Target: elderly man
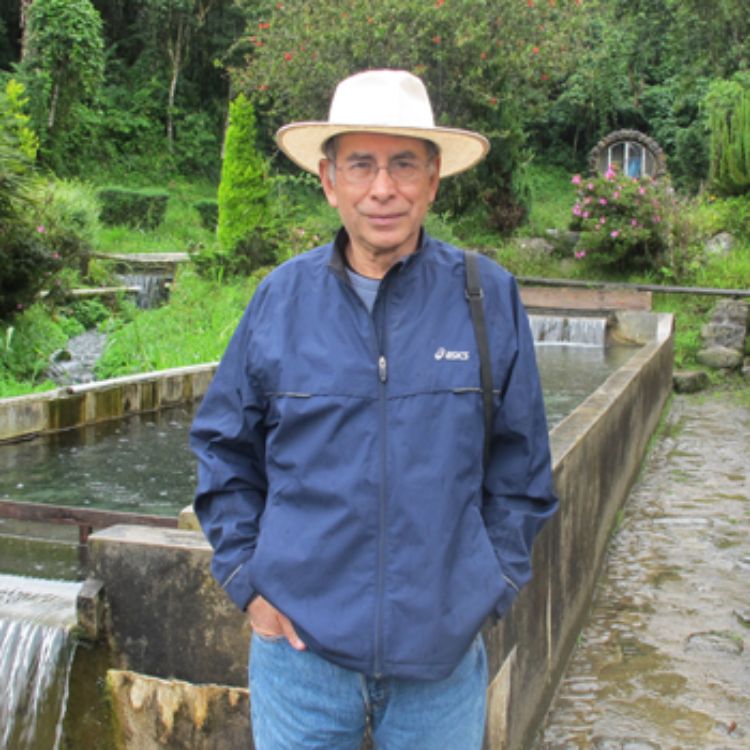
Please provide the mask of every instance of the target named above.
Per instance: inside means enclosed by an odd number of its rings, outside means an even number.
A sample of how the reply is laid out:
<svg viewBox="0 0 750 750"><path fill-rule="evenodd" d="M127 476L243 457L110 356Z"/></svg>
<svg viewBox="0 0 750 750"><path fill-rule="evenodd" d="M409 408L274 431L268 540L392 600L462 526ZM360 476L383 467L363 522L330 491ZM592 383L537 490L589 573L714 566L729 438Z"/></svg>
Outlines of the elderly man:
<svg viewBox="0 0 750 750"><path fill-rule="evenodd" d="M532 541L557 504L552 485L546 421L529 327L513 277L487 258L476 258L483 292L482 310L489 341L484 356L467 298L465 253L426 234L422 225L441 178L470 168L486 154L488 143L480 134L435 126L427 92L419 79L404 71L382 70L359 73L338 84L327 121L295 123L278 131L278 146L300 166L319 175L327 201L338 210L343 226L334 241L281 265L262 282L244 314L196 416L190 439L200 464L195 510L214 549L213 573L239 608L247 611L253 630L250 664L253 733L257 750L358 749L368 724L376 747L391 750L469 750L482 747L488 669L480 629L488 617L502 617L529 576ZM481 379L482 360L492 384Z"/></svg>

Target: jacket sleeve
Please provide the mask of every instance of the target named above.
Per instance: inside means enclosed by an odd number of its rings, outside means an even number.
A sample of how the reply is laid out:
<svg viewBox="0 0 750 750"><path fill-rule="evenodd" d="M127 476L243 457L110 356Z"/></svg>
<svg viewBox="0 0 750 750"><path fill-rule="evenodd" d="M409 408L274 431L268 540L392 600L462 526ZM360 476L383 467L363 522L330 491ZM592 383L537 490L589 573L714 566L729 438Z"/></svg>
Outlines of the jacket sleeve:
<svg viewBox="0 0 750 750"><path fill-rule="evenodd" d="M197 458L198 481L194 504L196 514L209 542L213 548L212 573L237 606L244 610L255 594L251 582L250 564L256 545L260 519L264 509L266 494L264 406L260 389L250 376L248 362L252 309L252 302L233 336L196 414L190 433L190 446Z"/></svg>
<svg viewBox="0 0 750 750"><path fill-rule="evenodd" d="M515 281L511 279L512 330L498 326L491 327L496 336L507 336L516 341L515 354L500 385L500 401L494 416L489 458L484 487L483 518L504 578L508 585L495 610L498 617L505 615L520 589L531 579L531 554L533 541L548 518L554 514L558 505L553 483L547 423L530 327Z"/></svg>

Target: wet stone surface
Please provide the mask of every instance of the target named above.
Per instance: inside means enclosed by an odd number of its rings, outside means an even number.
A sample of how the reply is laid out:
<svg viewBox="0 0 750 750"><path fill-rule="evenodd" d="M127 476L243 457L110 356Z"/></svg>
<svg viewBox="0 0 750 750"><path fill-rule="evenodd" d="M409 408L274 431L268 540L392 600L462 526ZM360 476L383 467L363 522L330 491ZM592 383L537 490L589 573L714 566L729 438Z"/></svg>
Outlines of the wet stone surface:
<svg viewBox="0 0 750 750"><path fill-rule="evenodd" d="M106 345L106 335L96 330L92 329L70 339L65 348L54 353L46 374L51 379L59 385L70 385L93 382L95 364L103 352Z"/></svg>
<svg viewBox="0 0 750 750"><path fill-rule="evenodd" d="M645 470L632 492L619 531L614 537L594 604L537 744L538 750L745 750L750 748L750 574L750 410L727 392L698 396L676 395L664 428L645 463Z"/></svg>

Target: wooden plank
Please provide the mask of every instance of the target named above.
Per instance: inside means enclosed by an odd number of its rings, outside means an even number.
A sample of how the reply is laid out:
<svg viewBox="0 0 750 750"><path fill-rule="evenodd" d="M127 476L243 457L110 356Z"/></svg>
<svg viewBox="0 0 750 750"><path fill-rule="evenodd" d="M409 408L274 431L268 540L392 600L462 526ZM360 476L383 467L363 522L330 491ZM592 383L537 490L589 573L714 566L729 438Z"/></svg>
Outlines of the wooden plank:
<svg viewBox="0 0 750 750"><path fill-rule="evenodd" d="M647 311L651 310L652 298L652 292L626 289L594 289L570 287L526 286L520 290L522 300L526 308L556 310L604 311L617 310L638 310Z"/></svg>

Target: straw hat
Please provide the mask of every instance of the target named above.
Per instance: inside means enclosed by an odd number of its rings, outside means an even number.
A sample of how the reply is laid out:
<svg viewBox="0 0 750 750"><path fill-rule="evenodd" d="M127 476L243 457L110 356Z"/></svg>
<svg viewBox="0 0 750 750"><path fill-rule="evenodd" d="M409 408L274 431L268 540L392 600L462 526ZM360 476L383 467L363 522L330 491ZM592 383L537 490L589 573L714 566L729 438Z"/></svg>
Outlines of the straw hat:
<svg viewBox="0 0 750 750"><path fill-rule="evenodd" d="M489 143L484 136L470 131L435 126L433 112L425 86L419 78L403 70L371 70L352 75L339 83L333 97L327 122L298 122L281 127L276 136L277 145L290 159L305 170L317 174L320 159L324 157L323 144L331 137L340 134L358 132L378 133L424 139L434 142L440 150L441 160L440 176L445 177L467 170L483 159L489 149Z"/></svg>

